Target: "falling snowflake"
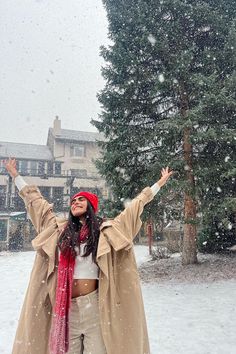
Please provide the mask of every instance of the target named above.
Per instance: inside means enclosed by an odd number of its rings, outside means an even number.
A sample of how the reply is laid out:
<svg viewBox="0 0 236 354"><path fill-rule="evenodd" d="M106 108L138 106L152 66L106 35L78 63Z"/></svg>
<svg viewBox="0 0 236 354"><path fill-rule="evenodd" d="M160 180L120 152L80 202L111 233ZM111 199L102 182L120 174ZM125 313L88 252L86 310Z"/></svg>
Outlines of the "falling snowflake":
<svg viewBox="0 0 236 354"><path fill-rule="evenodd" d="M158 77L158 79L161 83L164 82L165 79L163 74L159 74Z"/></svg>
<svg viewBox="0 0 236 354"><path fill-rule="evenodd" d="M149 34L147 38L149 42L153 45L155 45L156 41L156 38L151 34Z"/></svg>
<svg viewBox="0 0 236 354"><path fill-rule="evenodd" d="M189 165L185 165L184 168L185 171L189 171L190 170L190 166Z"/></svg>

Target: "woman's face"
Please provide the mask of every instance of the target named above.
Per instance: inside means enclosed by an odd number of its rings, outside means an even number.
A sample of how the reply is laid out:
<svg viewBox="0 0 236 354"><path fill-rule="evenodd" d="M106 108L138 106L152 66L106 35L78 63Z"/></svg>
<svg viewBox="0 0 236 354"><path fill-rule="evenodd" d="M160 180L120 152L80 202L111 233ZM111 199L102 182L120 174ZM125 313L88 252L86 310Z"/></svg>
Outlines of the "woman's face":
<svg viewBox="0 0 236 354"><path fill-rule="evenodd" d="M78 217L79 217L86 213L87 209L88 203L86 198L82 196L81 196L74 198L71 202L71 212L73 216Z"/></svg>

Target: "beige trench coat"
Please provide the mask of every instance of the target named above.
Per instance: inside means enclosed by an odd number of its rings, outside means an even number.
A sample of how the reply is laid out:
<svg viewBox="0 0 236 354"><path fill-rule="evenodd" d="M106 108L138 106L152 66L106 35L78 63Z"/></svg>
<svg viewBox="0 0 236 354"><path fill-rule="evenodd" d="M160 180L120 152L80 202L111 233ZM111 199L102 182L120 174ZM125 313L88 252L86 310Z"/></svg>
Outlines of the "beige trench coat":
<svg viewBox="0 0 236 354"><path fill-rule="evenodd" d="M97 255L97 261L100 269L99 280L99 307L103 339L107 350L107 354L150 354L149 344L140 283L133 248L133 239L137 234L141 226L140 216L143 210L144 205L153 199L153 193L149 187L143 190L129 205L126 209L113 220L105 221L101 226ZM28 287L20 317L13 348L12 354L49 354L48 343L52 312L55 299L55 293L57 274L57 240L66 221L57 219L52 211L52 206L42 196L36 186L25 186L20 193L25 202L30 217L38 235L32 242L33 247L37 251Z"/></svg>

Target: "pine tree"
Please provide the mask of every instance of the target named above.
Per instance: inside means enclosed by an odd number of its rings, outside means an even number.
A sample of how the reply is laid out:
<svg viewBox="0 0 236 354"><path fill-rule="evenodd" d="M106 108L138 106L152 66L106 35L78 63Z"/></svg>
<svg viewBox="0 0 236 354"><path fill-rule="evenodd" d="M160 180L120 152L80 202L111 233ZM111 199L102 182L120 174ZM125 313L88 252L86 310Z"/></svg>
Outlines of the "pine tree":
<svg viewBox="0 0 236 354"><path fill-rule="evenodd" d="M233 153L235 146L234 134L235 130L235 104L234 89L230 86L235 70L235 63L234 59L235 45L231 43L234 36L236 8L233 0L209 0L200 2L193 0L103 0L107 11L111 44L108 48L102 48L101 53L107 64L103 69L103 75L106 80L106 86L99 96L103 109L100 119L93 122L99 130L104 133L107 140L103 144L103 159L99 162L100 170L112 186L116 197L133 196L143 186L153 183L157 178L161 167L168 165L178 172L178 185L175 190L183 201L184 227L183 250L182 264L197 263L196 237L197 233L197 202L201 205L200 211L204 212L208 207L209 199L204 193L210 182L208 177L214 174L214 180L219 182L223 170L226 180L232 178L231 166L235 160ZM216 153L218 149L225 151L226 144L231 161L225 168L219 170L222 156ZM172 193L166 188L162 193L164 199ZM212 162L211 170L205 168L207 161ZM213 165L212 154L218 162ZM173 180L170 188L177 184Z"/></svg>
<svg viewBox="0 0 236 354"><path fill-rule="evenodd" d="M203 216L203 225L199 240L199 246L201 250L209 252L221 251L226 249L231 246L236 244L236 167L236 133L236 93L235 89L236 85L236 72L227 80L225 80L225 85L221 90L219 96L213 95L209 96L207 100L202 106L202 115L206 109L208 113L213 114L218 124L207 132L208 138L208 142L199 154L199 166L198 177L201 182L202 187L199 191ZM200 145L204 139L206 132L202 132L196 139ZM211 159L206 159L207 154L212 155Z"/></svg>

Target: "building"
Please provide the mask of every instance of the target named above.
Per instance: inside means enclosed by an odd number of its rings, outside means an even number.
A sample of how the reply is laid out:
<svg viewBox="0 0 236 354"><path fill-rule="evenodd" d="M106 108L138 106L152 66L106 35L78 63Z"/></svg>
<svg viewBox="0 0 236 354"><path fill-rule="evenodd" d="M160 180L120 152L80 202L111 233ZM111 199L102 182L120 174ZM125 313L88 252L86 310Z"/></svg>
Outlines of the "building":
<svg viewBox="0 0 236 354"><path fill-rule="evenodd" d="M0 142L0 212L19 212L25 210L23 203L11 178L7 173L2 160L12 157L17 159L19 173L23 176L27 183L37 185L44 196L48 201L54 204L54 211L59 212L68 211L69 201L70 196L80 190L85 190L93 192L105 199L109 197L109 191L104 179L99 174L95 165L95 160L99 158L100 152L98 141L103 140L103 136L98 133L76 131L61 128L61 121L56 117L53 123L53 127L48 130L47 145L26 144L22 143ZM2 242L7 239L7 235L0 235ZM0 230L4 230L3 226Z"/></svg>
<svg viewBox="0 0 236 354"><path fill-rule="evenodd" d="M24 248L25 244L30 242L29 232L26 231L30 229L29 222L26 221L26 212L0 212L0 250L12 250L10 251L20 250Z"/></svg>

